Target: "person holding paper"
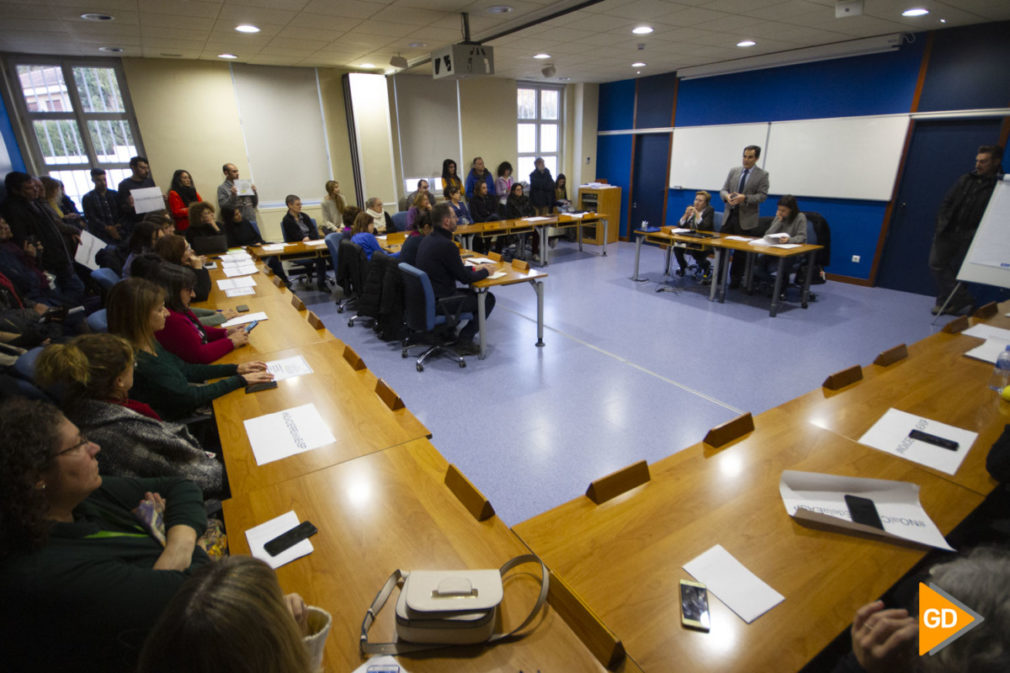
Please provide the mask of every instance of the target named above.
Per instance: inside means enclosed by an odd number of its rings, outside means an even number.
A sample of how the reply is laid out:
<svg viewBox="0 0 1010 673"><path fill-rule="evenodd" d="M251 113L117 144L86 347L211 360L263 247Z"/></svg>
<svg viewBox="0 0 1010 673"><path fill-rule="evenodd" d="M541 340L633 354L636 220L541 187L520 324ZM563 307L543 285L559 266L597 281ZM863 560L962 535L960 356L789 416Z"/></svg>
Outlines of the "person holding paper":
<svg viewBox="0 0 1010 673"><path fill-rule="evenodd" d="M196 484L181 478L135 479L100 475L97 457L101 450L51 403L15 398L0 405L0 596L0 630L4 635L3 668L14 671L133 672L139 646L173 596L193 571L211 561L196 541L208 525L201 490Z"/></svg>
<svg viewBox="0 0 1010 673"><path fill-rule="evenodd" d="M679 221L680 227L687 228L693 231L714 231L714 210L710 203L711 195L706 190L697 191L693 203L686 208L684 214ZM674 248L674 253L680 269L676 272L678 276L684 276L688 267L684 251L688 251L695 260L705 277L710 274L710 265L708 261L709 247L690 244L677 244Z"/></svg>
<svg viewBox="0 0 1010 673"><path fill-rule="evenodd" d="M731 168L720 194L726 208L722 229L723 234L753 236L757 235L759 220L759 206L767 197L769 189L769 174L756 165L762 149L754 144L744 148L742 166ZM730 268L731 287L739 287L745 266L741 260L736 260Z"/></svg>
<svg viewBox="0 0 1010 673"><path fill-rule="evenodd" d="M28 238L19 245L13 241L13 234L7 221L0 215L0 267L12 282L23 299L37 305L44 305L46 309L55 306L73 307L81 305L84 300L83 286L78 290L62 291L51 286L49 280L37 262L43 245L33 237Z"/></svg>
<svg viewBox="0 0 1010 673"><path fill-rule="evenodd" d="M235 164L227 163L221 167L226 180L217 188L217 199L219 208L229 207L238 209L242 211L243 218L253 222L257 222L256 208L258 204L258 198L257 187L253 184L249 185L250 194L240 194L236 183L239 179L239 170Z"/></svg>
<svg viewBox="0 0 1010 673"><path fill-rule="evenodd" d="M204 201L196 189L190 173L185 170L179 169L174 172L171 183L171 188L167 195L168 201L168 208L175 223L176 231L185 234L190 226L189 211L191 204Z"/></svg>
<svg viewBox="0 0 1010 673"><path fill-rule="evenodd" d="M82 199L82 206L89 231L107 243L121 244L129 236L120 221L119 197L116 191L108 189L106 170L99 168L92 168L90 174L95 188L84 195Z"/></svg>
<svg viewBox="0 0 1010 673"><path fill-rule="evenodd" d="M958 285L956 277L970 246L1001 172L1003 148L997 145L982 145L977 150L974 170L961 176L948 191L939 208L928 263L938 287L937 299L931 312L936 316L950 296L944 313L955 314L975 305L974 298L964 285L960 286L957 294L951 297Z"/></svg>
<svg viewBox="0 0 1010 673"><path fill-rule="evenodd" d="M120 209L120 217L124 222L135 223L142 219L143 215L136 212L134 205L134 200L131 194L132 190L156 187L152 176L147 158L142 156L135 156L130 159L131 176L121 180L117 187Z"/></svg>
<svg viewBox="0 0 1010 673"><path fill-rule="evenodd" d="M160 416L168 420L186 418L218 397L244 386L273 380L264 362L248 362L240 364L205 365L189 364L168 351L157 341L155 334L164 328L168 313L164 303L165 293L158 285L139 278L130 278L115 285L108 295L107 310L109 333L124 337L135 350L137 357L134 386L134 398L150 405ZM215 378L221 379L204 385L196 385Z"/></svg>
<svg viewBox="0 0 1010 673"><path fill-rule="evenodd" d="M765 234L765 240L777 244L802 244L806 243L807 221L806 216L800 211L796 198L791 195L783 195L778 202L776 216ZM772 277L773 271L778 265L778 258L768 255L759 255L756 268L758 277L764 281ZM794 266L787 261L784 272L788 276ZM782 279L785 283L788 278Z"/></svg>

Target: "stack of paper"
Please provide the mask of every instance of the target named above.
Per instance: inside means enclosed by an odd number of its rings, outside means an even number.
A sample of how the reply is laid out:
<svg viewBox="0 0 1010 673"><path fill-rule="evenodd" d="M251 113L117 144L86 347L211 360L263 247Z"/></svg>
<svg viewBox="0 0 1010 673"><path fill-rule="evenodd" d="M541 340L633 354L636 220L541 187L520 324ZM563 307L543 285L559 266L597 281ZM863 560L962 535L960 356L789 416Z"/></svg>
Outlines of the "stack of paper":
<svg viewBox="0 0 1010 673"><path fill-rule="evenodd" d="M256 284L255 279L250 277L239 277L241 278L227 279L218 279L217 282L218 288L223 291L233 290L239 288L254 288Z"/></svg>
<svg viewBox="0 0 1010 673"><path fill-rule="evenodd" d="M283 251L287 244L281 243L276 244L270 244L262 245L261 249L266 252L278 252Z"/></svg>
<svg viewBox="0 0 1010 673"><path fill-rule="evenodd" d="M962 334L979 338L985 339L983 344L964 353L967 356L995 364L998 357L1010 344L1010 330L995 327L983 324L978 324L962 332Z"/></svg>

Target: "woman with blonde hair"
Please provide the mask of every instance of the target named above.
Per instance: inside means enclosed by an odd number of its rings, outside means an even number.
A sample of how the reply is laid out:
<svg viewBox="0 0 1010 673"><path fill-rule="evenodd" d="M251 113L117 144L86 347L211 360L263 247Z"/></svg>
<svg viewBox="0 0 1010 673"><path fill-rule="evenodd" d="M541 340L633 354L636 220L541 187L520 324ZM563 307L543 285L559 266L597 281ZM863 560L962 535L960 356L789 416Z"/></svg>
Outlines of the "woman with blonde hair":
<svg viewBox="0 0 1010 673"><path fill-rule="evenodd" d="M200 365L187 363L162 347L155 337L155 333L164 329L168 311L165 307L165 292L157 285L141 278L131 278L116 284L109 293L107 307L109 332L125 338L133 348L137 358L135 371L134 392L136 399L149 404L162 417L171 420L187 417L216 398L244 386L273 380L264 362L248 362L240 364ZM214 378L221 379L205 385L194 385Z"/></svg>
<svg viewBox="0 0 1010 673"><path fill-rule="evenodd" d="M223 465L200 446L184 425L164 422L150 406L129 397L134 377L134 350L125 339L105 332L79 336L68 343L50 345L43 350L36 363L36 379L47 388L58 387L62 394L64 414L87 436L102 447L98 460L101 473L120 477L182 477L193 481L203 489L204 498L226 496Z"/></svg>
<svg viewBox="0 0 1010 673"><path fill-rule="evenodd" d="M325 195L321 201L322 219L323 221L319 229L323 229L325 234L339 232L342 228L342 221L341 216L347 206L340 192L340 186L338 181L334 180L330 180L325 183Z"/></svg>
<svg viewBox="0 0 1010 673"><path fill-rule="evenodd" d="M174 596L146 641L140 656L138 673L174 673L178 671L193 673L311 673L310 657L303 641L305 626L305 605L297 594L283 595L274 571L266 564L252 557L233 556L211 565L191 578Z"/></svg>
<svg viewBox="0 0 1010 673"><path fill-rule="evenodd" d="M431 197L428 192L419 192L415 198L412 205L407 214L407 231L413 231L416 227L416 223L422 212L431 212L432 206Z"/></svg>

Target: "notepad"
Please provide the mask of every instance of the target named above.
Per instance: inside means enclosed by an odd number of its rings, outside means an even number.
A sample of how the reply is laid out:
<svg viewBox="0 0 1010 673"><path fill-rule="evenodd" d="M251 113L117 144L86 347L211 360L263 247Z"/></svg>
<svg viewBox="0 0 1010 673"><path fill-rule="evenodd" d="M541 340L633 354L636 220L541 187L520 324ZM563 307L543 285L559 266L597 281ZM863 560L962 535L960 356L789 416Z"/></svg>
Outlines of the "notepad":
<svg viewBox="0 0 1010 673"><path fill-rule="evenodd" d="M241 288L225 289L225 295L230 298L251 295L255 295L256 293L255 287L239 287Z"/></svg>

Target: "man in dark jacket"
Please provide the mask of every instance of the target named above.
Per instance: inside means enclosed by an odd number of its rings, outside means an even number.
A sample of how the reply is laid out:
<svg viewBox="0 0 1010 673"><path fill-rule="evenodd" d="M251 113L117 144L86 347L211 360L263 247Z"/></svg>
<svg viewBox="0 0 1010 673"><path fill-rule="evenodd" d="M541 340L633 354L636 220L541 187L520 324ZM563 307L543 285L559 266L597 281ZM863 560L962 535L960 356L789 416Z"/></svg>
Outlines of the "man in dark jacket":
<svg viewBox="0 0 1010 673"><path fill-rule="evenodd" d="M936 303L932 310L933 315L937 315L950 296L944 313L955 314L974 305L974 298L964 286L957 284L956 277L967 253L999 176L1003 151L1002 147L985 145L978 148L974 171L961 176L947 193L938 211L936 226L929 258L929 265L938 285L938 293Z"/></svg>
<svg viewBox="0 0 1010 673"><path fill-rule="evenodd" d="M552 211L555 200L555 183L549 169L547 169L543 158L537 157L535 161L535 169L530 175L530 202L536 210L537 215L547 215Z"/></svg>
<svg viewBox="0 0 1010 673"><path fill-rule="evenodd" d="M478 305L477 293L469 288L457 288L456 281L468 285L488 277L495 265L491 264L477 265L473 270L464 266L460 253L452 237L457 225L457 217L447 203L439 203L432 211L433 232L422 240L416 255L416 267L428 274L436 299L457 296L462 303L461 312L476 313ZM459 344L456 349L463 354L477 354L480 347L472 341L478 330L477 318L467 323L459 333ZM488 292L485 304L485 318L490 315L495 303L494 295Z"/></svg>
<svg viewBox="0 0 1010 673"><path fill-rule="evenodd" d="M119 197L116 191L108 189L106 170L99 168L92 168L90 176L96 188L83 196L82 204L89 231L107 243L119 244L125 242L128 234L119 221Z"/></svg>

